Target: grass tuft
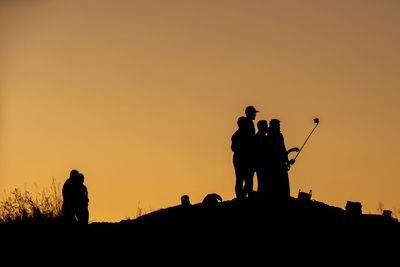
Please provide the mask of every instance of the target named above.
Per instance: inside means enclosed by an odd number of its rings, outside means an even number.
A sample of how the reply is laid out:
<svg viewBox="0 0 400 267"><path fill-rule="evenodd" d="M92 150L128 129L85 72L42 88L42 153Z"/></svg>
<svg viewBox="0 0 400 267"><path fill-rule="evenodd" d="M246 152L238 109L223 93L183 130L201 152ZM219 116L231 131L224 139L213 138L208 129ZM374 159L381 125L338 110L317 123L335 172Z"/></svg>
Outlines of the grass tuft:
<svg viewBox="0 0 400 267"><path fill-rule="evenodd" d="M0 201L0 223L51 223L60 222L62 218L62 214L61 210L62 206L62 195L60 185L56 183L55 179L53 177L50 189L44 189L40 191L32 192L26 189L24 191L17 188L13 189L3 201Z"/></svg>

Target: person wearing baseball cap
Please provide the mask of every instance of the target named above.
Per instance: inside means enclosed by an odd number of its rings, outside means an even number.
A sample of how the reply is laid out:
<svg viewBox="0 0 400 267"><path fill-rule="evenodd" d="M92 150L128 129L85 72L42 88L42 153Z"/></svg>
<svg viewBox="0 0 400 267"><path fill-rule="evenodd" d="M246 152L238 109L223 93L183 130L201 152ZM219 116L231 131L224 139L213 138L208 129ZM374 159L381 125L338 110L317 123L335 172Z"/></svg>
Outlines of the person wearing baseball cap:
<svg viewBox="0 0 400 267"><path fill-rule="evenodd" d="M249 132L251 136L254 136L255 134L255 127L253 121L254 121L256 117L256 113L260 112L254 108L256 107L252 106L247 106L245 110L246 117L248 121Z"/></svg>
<svg viewBox="0 0 400 267"><path fill-rule="evenodd" d="M231 148L234 153L234 157L233 161L235 169L236 179L235 190L237 198L243 198L247 196L252 193L253 189L253 180L255 169L255 157L254 153L255 137L255 127L253 122L256 116L257 111L254 106L247 106L245 110L246 117L239 117L238 122L239 129L232 137L232 144Z"/></svg>
<svg viewBox="0 0 400 267"><path fill-rule="evenodd" d="M254 108L256 107L250 105L245 108L245 111L249 136L249 148L248 148L250 152L248 161L249 163L249 168L248 177L246 177L244 188L245 194L249 195L253 190L253 179L255 171L256 164L255 145L255 130L254 121L256 117L256 113L260 112Z"/></svg>

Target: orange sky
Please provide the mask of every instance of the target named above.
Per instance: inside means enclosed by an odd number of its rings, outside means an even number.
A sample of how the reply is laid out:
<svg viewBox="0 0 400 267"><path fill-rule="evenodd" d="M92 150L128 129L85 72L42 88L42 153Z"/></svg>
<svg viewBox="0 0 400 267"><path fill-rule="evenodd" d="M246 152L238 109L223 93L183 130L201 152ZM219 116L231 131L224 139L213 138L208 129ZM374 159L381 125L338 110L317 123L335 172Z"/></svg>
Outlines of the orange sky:
<svg viewBox="0 0 400 267"><path fill-rule="evenodd" d="M236 120L250 103L261 111L255 120L279 118L287 147L300 146L314 125L312 119L318 116L322 122L290 172L292 197L300 190L313 190L313 199L344 208L347 200L362 202L364 212L376 213L380 201L388 208L400 207L399 154L400 108L398 104L400 96L400 1L218 1L38 0L3 0L0 5L0 188L7 189L32 185L49 186L53 175L61 185L73 167L84 173L89 192L91 221L118 221L128 216L135 217L138 206L147 210L179 204L181 195L189 194L193 203L199 203L207 193L217 192L226 200L234 197L234 175L230 138L236 127Z"/></svg>

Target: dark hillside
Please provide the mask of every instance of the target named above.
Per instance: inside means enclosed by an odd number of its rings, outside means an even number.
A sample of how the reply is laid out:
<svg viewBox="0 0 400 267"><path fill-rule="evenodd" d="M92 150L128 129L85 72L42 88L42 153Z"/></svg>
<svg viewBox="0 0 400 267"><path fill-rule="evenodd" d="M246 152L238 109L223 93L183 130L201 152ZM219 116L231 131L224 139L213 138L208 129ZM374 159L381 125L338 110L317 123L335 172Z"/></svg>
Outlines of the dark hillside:
<svg viewBox="0 0 400 267"><path fill-rule="evenodd" d="M241 200L235 199L228 201L220 202L210 206L201 203L185 207L181 205L159 210L142 216L134 220L124 220L119 223L121 226L142 227L168 227L182 229L195 227L200 228L204 227L208 228L223 225L226 227L235 227L241 225L253 225L265 230L266 225L273 224L298 226L310 228L312 227L321 228L328 227L336 229L347 228L371 227L371 229L377 229L381 227L391 227L395 228L400 227L400 225L396 219L389 216L365 214L352 214L351 212L313 200L303 200L292 197L285 201L270 200L266 199L254 193L252 197Z"/></svg>
<svg viewBox="0 0 400 267"><path fill-rule="evenodd" d="M181 205L159 210L142 216L133 220L124 220L118 223L110 224L104 224L94 223L90 225L91 231L107 231L112 239L119 235L124 236L152 236L156 239L171 238L177 240L195 241L216 240L236 240L233 242L251 242L255 240L284 240L296 243L298 239L309 240L325 242L329 240L351 240L358 241L366 237L375 239L393 237L399 233L400 225L396 219L384 215L354 214L345 210L316 201L291 198L285 201L268 200L255 193L252 197L241 200L234 199L229 201L219 202L214 205L206 205L201 203L185 207Z"/></svg>
<svg viewBox="0 0 400 267"><path fill-rule="evenodd" d="M201 203L184 207L180 205L152 212L132 220L124 220L118 223L92 223L87 226L67 226L59 224L0 225L3 243L16 247L24 246L28 248L53 249L61 250L66 249L85 251L90 247L95 251L119 251L130 250L137 246L142 250L158 252L163 251L200 251L204 249L208 251L219 251L222 247L233 251L254 250L266 250L271 248L279 253L286 251L299 253L306 252L310 249L328 251L332 249L340 250L363 246L370 249L389 244L391 240L398 240L400 225L397 220L388 216L363 214L351 214L351 212L316 201L291 198L285 201L268 200L259 195L255 194L249 198L241 200L236 199L207 205Z"/></svg>

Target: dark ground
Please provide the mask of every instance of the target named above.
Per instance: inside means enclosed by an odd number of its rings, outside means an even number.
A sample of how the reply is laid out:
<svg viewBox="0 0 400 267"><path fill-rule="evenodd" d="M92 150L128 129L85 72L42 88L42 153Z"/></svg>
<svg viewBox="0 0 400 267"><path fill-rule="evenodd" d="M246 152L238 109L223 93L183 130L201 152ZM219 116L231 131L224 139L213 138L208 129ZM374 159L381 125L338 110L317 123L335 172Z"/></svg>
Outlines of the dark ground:
<svg viewBox="0 0 400 267"><path fill-rule="evenodd" d="M214 257L231 261L252 260L263 262L269 257L273 258L284 255L282 259L293 260L295 255L311 256L322 255L335 258L342 257L362 258L379 255L380 251L397 247L400 235L400 225L396 219L379 215L352 215L340 208L331 206L317 201L310 201L291 198L286 201L274 201L265 199L257 194L244 200L230 200L207 206L201 203L187 207L177 206L159 210L132 220L124 220L118 223L92 223L87 226L66 226L54 224L36 225L0 225L1 241L9 249L27 249L60 253L81 253L86 256L90 253L94 253L96 259L122 253L126 257L139 260L143 253L150 255L150 260L158 260L159 255L165 254L175 259L190 255L200 261ZM358 251L363 251L360 255Z"/></svg>

